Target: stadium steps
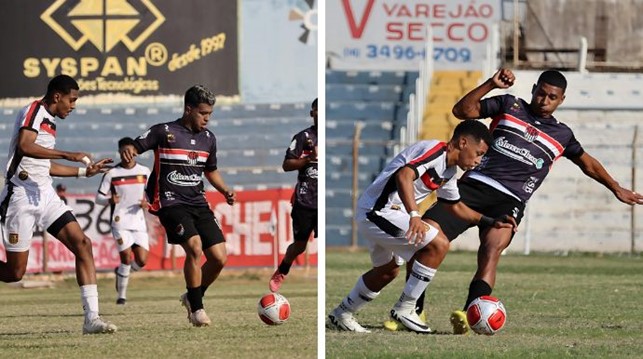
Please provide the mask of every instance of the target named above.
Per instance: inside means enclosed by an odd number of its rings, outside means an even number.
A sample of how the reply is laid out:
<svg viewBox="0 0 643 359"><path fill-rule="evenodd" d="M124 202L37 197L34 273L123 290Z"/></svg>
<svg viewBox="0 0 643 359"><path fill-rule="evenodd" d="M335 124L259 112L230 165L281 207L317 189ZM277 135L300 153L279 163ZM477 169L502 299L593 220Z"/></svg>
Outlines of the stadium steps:
<svg viewBox="0 0 643 359"><path fill-rule="evenodd" d="M423 115L421 135L421 139L437 139L445 141L449 140L453 130L459 121L452 114L452 109L456 102L466 93L477 86L481 73L477 71L436 71L433 75L430 86L429 95L426 100L425 111Z"/></svg>

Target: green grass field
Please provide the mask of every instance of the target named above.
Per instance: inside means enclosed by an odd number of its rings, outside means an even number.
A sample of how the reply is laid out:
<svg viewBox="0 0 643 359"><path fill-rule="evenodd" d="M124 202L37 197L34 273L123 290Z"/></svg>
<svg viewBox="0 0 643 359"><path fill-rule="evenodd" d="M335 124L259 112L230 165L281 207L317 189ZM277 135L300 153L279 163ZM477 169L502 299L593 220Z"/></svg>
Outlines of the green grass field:
<svg viewBox="0 0 643 359"><path fill-rule="evenodd" d="M389 310L398 298L403 288L403 274L381 292L380 296L364 308L356 318L361 324L374 330L369 335L326 330L326 358L332 358L621 358L641 358L643 354L643 263L642 257L573 255L566 257L543 255L506 255L501 260L496 287L493 294L502 300L508 312L508 320L501 332L491 337L476 335L456 336L451 334L449 319L451 311L462 307L475 266L476 258L474 253L453 252L448 255L430 286L427 300L430 327L438 333L431 335L421 335L409 332L390 332L383 329L382 322L387 319ZM326 255L326 315L332 310L354 285L359 275L371 267L367 252L346 253L329 251Z"/></svg>
<svg viewBox="0 0 643 359"><path fill-rule="evenodd" d="M105 275L106 279L99 279L101 314L119 327L119 331L111 335L82 335L81 325L83 320L79 291L74 278L67 278L63 281L55 281L55 289L19 289L0 282L0 357L5 358L206 358L317 358L317 286L316 269L305 275L304 270L294 269L280 292L291 302L292 314L288 322L280 326L267 326L259 320L256 310L259 297L268 292L267 281L273 270L224 270L222 276L208 291L204 300L205 307L214 324L210 327L194 328L187 322L185 310L177 300L184 287L183 275L159 276L132 275L128 292L128 304L124 307L116 307L113 275Z"/></svg>

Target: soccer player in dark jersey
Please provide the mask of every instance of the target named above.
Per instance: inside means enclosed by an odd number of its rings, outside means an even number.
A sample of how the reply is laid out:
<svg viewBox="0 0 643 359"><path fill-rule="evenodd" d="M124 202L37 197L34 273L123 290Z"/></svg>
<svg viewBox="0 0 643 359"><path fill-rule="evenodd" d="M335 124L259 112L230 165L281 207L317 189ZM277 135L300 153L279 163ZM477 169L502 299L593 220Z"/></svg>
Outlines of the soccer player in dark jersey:
<svg viewBox="0 0 643 359"><path fill-rule="evenodd" d="M484 215L493 217L510 212L519 224L527 202L543 182L555 160L564 155L581 169L584 174L600 183L610 190L618 200L629 205L643 204L643 196L620 186L597 160L586 152L574 136L572 130L553 116L554 112L564 100L567 81L560 72L551 70L543 72L532 89L532 97L530 103L510 95L501 95L481 100L488 93L496 88L505 89L513 85L515 77L509 69L501 69L489 79L463 97L453 108L453 114L461 120L471 120L490 117L492 121L490 125L494 142L478 167L465 173L458 184L462 202ZM478 268L469 287L469 293L464 306L465 310L475 298L485 295L490 295L495 284L497 266L502 252L511 242L514 232L506 228L493 228L479 224L480 246L478 252ZM432 225L439 226L451 242L472 225L448 214L443 203L439 202L424 214L423 219ZM464 334L469 330L465 312L457 310L452 314L451 319L455 334ZM418 300L416 310L421 311L423 307L424 294Z"/></svg>
<svg viewBox="0 0 643 359"><path fill-rule="evenodd" d="M205 198L203 176L224 196L228 204L232 205L235 201L235 194L225 183L217 169L216 146L215 134L206 128L215 103L215 95L202 85L195 85L185 92L183 116L175 121L154 125L134 141L134 146L126 146L122 153L123 161L131 161L133 157L148 150L154 150L155 163L146 188L150 213L157 215L166 232L169 244L179 244L185 251L184 275L187 292L180 297L181 303L186 307L189 321L195 326L209 326L211 322L204 309L202 299L206 290L216 279L226 263L227 255L223 234L219 224ZM205 253L206 261L199 269L201 257Z"/></svg>
<svg viewBox="0 0 643 359"><path fill-rule="evenodd" d="M285 256L269 281L269 289L273 292L278 291L290 269L294 260L305 251L310 236L313 230L317 239L317 186L318 170L317 133L317 98L312 103L310 114L314 121L312 126L298 133L294 136L288 149L282 165L284 171L298 171L298 181L295 190L291 215L294 237L294 242L288 246Z"/></svg>

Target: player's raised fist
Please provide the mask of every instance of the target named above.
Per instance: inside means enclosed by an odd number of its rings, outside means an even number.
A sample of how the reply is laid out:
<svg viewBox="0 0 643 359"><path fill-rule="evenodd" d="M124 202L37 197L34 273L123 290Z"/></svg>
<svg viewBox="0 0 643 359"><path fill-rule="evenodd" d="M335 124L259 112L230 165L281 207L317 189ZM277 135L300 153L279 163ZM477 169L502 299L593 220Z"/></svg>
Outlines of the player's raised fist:
<svg viewBox="0 0 643 359"><path fill-rule="evenodd" d="M505 89L511 87L514 83L515 77L512 71L508 69L500 69L493 75L492 80L495 87Z"/></svg>

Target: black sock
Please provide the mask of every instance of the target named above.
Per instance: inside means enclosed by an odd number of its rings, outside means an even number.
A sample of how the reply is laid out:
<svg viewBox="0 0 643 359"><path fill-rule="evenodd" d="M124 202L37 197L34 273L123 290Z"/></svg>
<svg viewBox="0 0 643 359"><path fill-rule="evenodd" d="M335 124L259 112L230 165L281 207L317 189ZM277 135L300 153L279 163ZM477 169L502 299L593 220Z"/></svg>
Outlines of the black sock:
<svg viewBox="0 0 643 359"><path fill-rule="evenodd" d="M481 296L488 295L492 294L492 288L488 283L483 280L477 279L479 280L473 280L470 285L468 297L466 303L464 307L464 312L468 308L469 304L475 299Z"/></svg>
<svg viewBox="0 0 643 359"><path fill-rule="evenodd" d="M279 273L286 275L288 274L290 269L292 265L292 263L289 264L284 261L282 261L278 268Z"/></svg>
<svg viewBox="0 0 643 359"><path fill-rule="evenodd" d="M203 305L201 291L201 287L196 287L194 288L187 288L187 295L190 305L191 311L194 312L200 309L203 309Z"/></svg>
<svg viewBox="0 0 643 359"><path fill-rule="evenodd" d="M203 286L203 284L200 288L201 292L201 296L204 297L205 293L208 288L208 286Z"/></svg>

